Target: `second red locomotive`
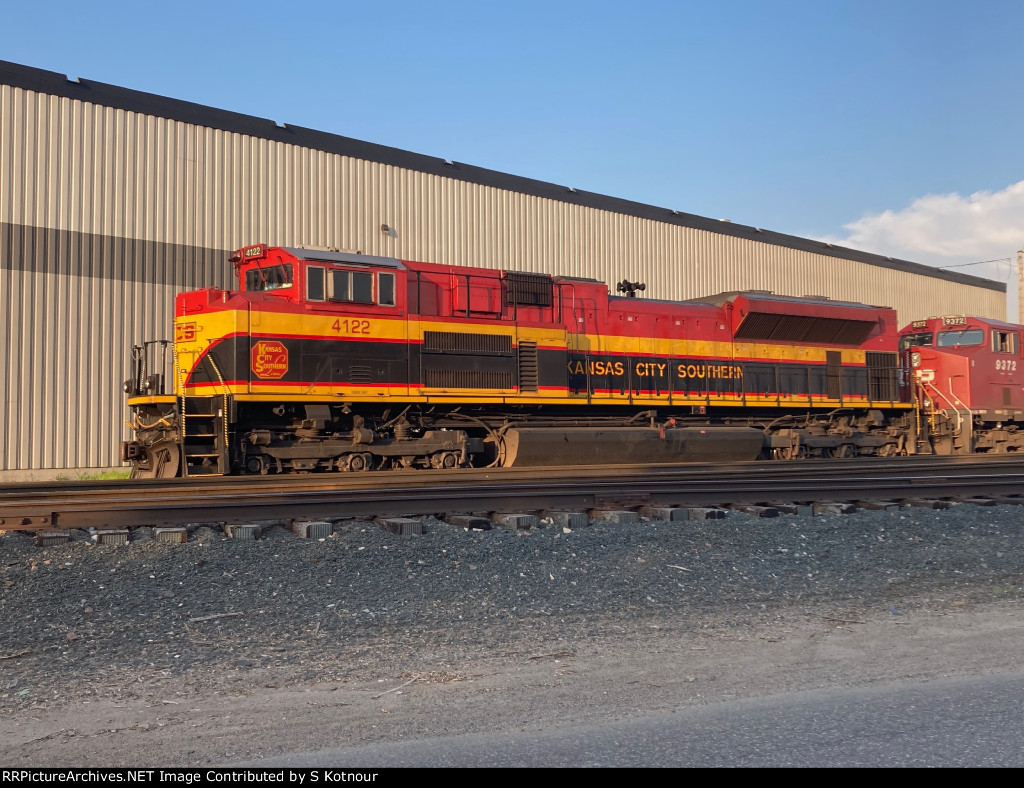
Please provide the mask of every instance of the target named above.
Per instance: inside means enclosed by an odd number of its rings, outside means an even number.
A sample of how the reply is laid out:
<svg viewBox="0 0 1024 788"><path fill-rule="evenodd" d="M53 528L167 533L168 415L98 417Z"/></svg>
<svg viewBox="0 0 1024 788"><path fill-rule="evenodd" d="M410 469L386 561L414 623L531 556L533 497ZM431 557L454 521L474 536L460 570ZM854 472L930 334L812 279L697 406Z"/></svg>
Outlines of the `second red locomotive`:
<svg viewBox="0 0 1024 788"><path fill-rule="evenodd" d="M1024 450L1024 432L1020 428L1024 420L1024 346L1022 342L1022 326L984 318L965 316L944 316L915 321L900 331L900 345L907 374L904 378L904 396L918 404L923 422L922 431L927 438L927 448L938 454L1001 453Z"/></svg>

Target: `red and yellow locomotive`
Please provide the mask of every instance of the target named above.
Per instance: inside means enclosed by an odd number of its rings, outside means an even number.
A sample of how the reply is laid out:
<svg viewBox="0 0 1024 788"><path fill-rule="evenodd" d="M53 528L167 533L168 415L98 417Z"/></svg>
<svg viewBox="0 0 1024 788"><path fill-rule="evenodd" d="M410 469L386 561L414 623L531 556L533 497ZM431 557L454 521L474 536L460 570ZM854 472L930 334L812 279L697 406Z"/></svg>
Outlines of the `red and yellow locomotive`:
<svg viewBox="0 0 1024 788"><path fill-rule="evenodd" d="M211 288L181 293L176 298L175 340L149 341L133 349L133 372L125 384L135 437L121 446L137 477L485 465L699 461L816 456L891 455L916 451L919 416L900 388L896 314L892 309L811 297L783 297L764 291L734 292L680 303L633 297L641 285L621 281L617 297L597 280L417 262L343 252L251 245L233 255L239 291Z"/></svg>

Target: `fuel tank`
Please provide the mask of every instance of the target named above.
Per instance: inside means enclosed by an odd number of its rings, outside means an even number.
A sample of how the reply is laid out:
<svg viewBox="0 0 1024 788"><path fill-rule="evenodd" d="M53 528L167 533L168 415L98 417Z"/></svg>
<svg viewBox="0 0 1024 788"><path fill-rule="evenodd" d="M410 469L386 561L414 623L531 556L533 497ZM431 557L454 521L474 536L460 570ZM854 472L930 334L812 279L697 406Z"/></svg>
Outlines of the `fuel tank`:
<svg viewBox="0 0 1024 788"><path fill-rule="evenodd" d="M499 450L500 465L521 467L609 464L645 464L695 462L731 462L756 460L762 450L763 434L760 430L744 427L688 427L670 428L632 427L610 428L576 427L523 427L508 430L504 435Z"/></svg>

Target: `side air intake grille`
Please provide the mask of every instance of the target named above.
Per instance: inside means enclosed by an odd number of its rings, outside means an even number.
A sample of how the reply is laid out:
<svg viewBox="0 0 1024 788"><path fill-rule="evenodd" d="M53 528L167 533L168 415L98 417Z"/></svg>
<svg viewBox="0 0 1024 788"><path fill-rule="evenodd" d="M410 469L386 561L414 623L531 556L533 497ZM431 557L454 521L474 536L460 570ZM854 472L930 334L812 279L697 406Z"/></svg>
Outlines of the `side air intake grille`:
<svg viewBox="0 0 1024 788"><path fill-rule="evenodd" d="M451 353L507 356L512 356L512 338L508 335L500 335L454 332L424 331L423 351L430 353Z"/></svg>
<svg viewBox="0 0 1024 788"><path fill-rule="evenodd" d="M351 365L348 374L348 383L368 383L372 382L372 374L370 366L360 365Z"/></svg>
<svg viewBox="0 0 1024 788"><path fill-rule="evenodd" d="M537 343L533 341L519 341L519 387L521 392L538 392L538 379L539 373Z"/></svg>

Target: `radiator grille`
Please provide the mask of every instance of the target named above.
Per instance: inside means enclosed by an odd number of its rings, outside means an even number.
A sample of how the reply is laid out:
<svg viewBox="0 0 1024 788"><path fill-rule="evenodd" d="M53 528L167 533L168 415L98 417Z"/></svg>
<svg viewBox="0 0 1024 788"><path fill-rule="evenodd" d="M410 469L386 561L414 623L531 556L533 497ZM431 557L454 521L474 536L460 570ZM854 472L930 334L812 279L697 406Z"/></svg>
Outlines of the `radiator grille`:
<svg viewBox="0 0 1024 788"><path fill-rule="evenodd" d="M899 399L899 366L897 354L888 352L865 352L865 359L868 375L868 396L871 401L895 401Z"/></svg>
<svg viewBox="0 0 1024 788"><path fill-rule="evenodd" d="M752 312L748 314L736 331L735 339L740 340L759 340L810 343L861 345L875 326L874 322L794 315Z"/></svg>
<svg viewBox="0 0 1024 788"><path fill-rule="evenodd" d="M549 275L522 272L504 272L507 289L507 304L512 305L552 306L553 285Z"/></svg>

